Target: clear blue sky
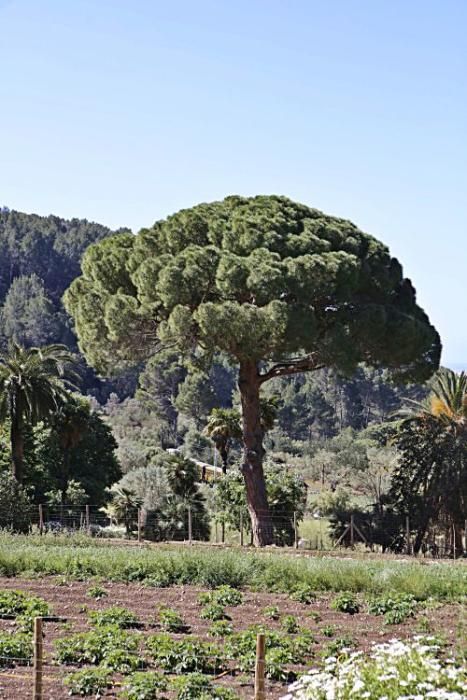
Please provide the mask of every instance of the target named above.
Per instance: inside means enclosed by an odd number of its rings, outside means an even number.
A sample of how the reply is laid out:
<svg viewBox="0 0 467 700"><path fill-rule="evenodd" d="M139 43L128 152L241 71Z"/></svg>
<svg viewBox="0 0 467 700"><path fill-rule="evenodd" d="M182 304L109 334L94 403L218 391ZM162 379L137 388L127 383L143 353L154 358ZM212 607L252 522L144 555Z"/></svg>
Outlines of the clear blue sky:
<svg viewBox="0 0 467 700"><path fill-rule="evenodd" d="M115 227L128 226L135 230L178 209L231 194L280 193L349 219L389 244L418 289L419 299L443 336L445 364L467 364L467 40L467 1L459 0L170 0L0 0L0 203L22 211L84 217Z"/></svg>

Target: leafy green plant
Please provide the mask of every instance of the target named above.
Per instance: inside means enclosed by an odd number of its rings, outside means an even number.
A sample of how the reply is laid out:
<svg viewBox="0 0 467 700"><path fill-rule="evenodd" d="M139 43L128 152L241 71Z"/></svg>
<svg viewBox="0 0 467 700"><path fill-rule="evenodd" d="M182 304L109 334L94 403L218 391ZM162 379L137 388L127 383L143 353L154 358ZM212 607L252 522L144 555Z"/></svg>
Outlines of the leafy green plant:
<svg viewBox="0 0 467 700"><path fill-rule="evenodd" d="M159 622L162 628L166 631L175 633L187 631L187 626L184 622L180 614L175 610L165 606L160 606L158 613Z"/></svg>
<svg viewBox="0 0 467 700"><path fill-rule="evenodd" d="M223 656L219 647L214 644L189 637L183 640L172 639L169 634L161 633L147 637L146 647L150 656L160 667L166 671L179 674L196 672L205 673L214 673L224 668Z"/></svg>
<svg viewBox="0 0 467 700"><path fill-rule="evenodd" d="M152 671L146 671L144 672L134 672L125 682L120 697L126 700L157 700L162 697L168 686L168 680L163 674Z"/></svg>
<svg viewBox="0 0 467 700"><path fill-rule="evenodd" d="M331 625L326 625L321 629L321 633L326 637L331 637L335 636L336 631L336 627L335 626L330 624Z"/></svg>
<svg viewBox="0 0 467 700"><path fill-rule="evenodd" d="M138 626L139 624L137 616L135 614L123 607L116 606L112 606L105 609L96 611L91 611L89 615L90 621L95 625L99 627L110 625L116 626L122 629L126 629Z"/></svg>
<svg viewBox="0 0 467 700"><path fill-rule="evenodd" d="M357 599L352 593L348 592L342 592L335 597L331 603L331 608L337 611L353 615L360 611L360 607L359 603Z"/></svg>
<svg viewBox="0 0 467 700"><path fill-rule="evenodd" d="M109 649L100 665L103 667L119 673L126 674L140 670L142 670L146 665L145 660L136 654L120 648L113 649Z"/></svg>
<svg viewBox="0 0 467 700"><path fill-rule="evenodd" d="M272 606L268 606L263 609L263 615L268 618L274 620L278 620L280 616L279 608L275 605L270 605Z"/></svg>
<svg viewBox="0 0 467 700"><path fill-rule="evenodd" d="M229 636L233 634L233 628L232 624L225 620L218 620L213 622L209 629L209 635L216 637L224 637Z"/></svg>
<svg viewBox="0 0 467 700"><path fill-rule="evenodd" d="M280 670L279 666L287 664L301 664L311 652L311 645L314 640L310 633L305 632L292 638L286 633L268 631L266 638L266 664L268 677L280 680L290 678L288 672L284 673L284 669ZM227 655L236 660L238 669L242 672L251 672L254 667L256 655L256 640L258 632L263 630L255 625L246 630L235 634L225 640L225 648Z"/></svg>
<svg viewBox="0 0 467 700"><path fill-rule="evenodd" d="M299 625L294 615L285 615L281 620L281 626L284 631L290 634L296 634L299 630Z"/></svg>
<svg viewBox="0 0 467 700"><path fill-rule="evenodd" d="M309 604L316 599L316 595L314 591L310 585L304 583L298 586L297 586L295 590L291 593L290 597L295 601L300 602L305 604Z"/></svg>
<svg viewBox="0 0 467 700"><path fill-rule="evenodd" d="M320 614L316 611L311 611L307 613L307 616L315 622L320 622L322 618Z"/></svg>
<svg viewBox="0 0 467 700"><path fill-rule="evenodd" d="M226 612L223 606L218 603L213 602L205 606L200 613L200 617L203 619L215 621L224 620L229 620L230 618Z"/></svg>
<svg viewBox="0 0 467 700"><path fill-rule="evenodd" d="M3 632L0 635L0 667L9 667L22 662L26 663L30 661L32 657L32 642L29 636L23 633L14 634Z"/></svg>
<svg viewBox="0 0 467 700"><path fill-rule="evenodd" d="M17 590L13 591L0 591L0 617L12 619L15 619L17 626L25 631L32 630L33 621L35 617L43 617L49 615L50 611L50 607L48 603L42 599Z"/></svg>
<svg viewBox="0 0 467 700"><path fill-rule="evenodd" d="M391 594L389 595L373 599L368 602L368 613L376 615L384 615L386 624L400 624L410 617L414 617L418 606L417 602L412 594Z"/></svg>
<svg viewBox="0 0 467 700"><path fill-rule="evenodd" d="M172 681L171 686L176 692L176 700L237 700L238 696L230 689L212 683L207 677L197 673L193 673L188 675L178 677Z"/></svg>
<svg viewBox="0 0 467 700"><path fill-rule="evenodd" d="M97 669L83 669L70 674L65 679L65 683L69 690L69 694L73 696L76 695L84 697L93 696L98 699L104 694L107 689L112 687L111 676L111 671L102 668Z"/></svg>
<svg viewBox="0 0 467 700"><path fill-rule="evenodd" d="M133 653L137 651L140 640L140 635L122 630L115 626L106 626L87 632L81 632L55 640L55 659L62 664L80 664L85 663L98 664L102 662L112 653L118 650Z"/></svg>
<svg viewBox="0 0 467 700"><path fill-rule="evenodd" d="M203 605L214 603L216 603L222 606L238 606L242 604L243 600L243 594L238 590L229 585L222 585L211 591L202 593L198 597L199 602Z"/></svg>
<svg viewBox="0 0 467 700"><path fill-rule="evenodd" d="M343 650L350 649L355 647L355 642L352 637L348 636L337 638L327 644L326 645L323 650L323 656L326 658L332 656L337 656L343 652Z"/></svg>
<svg viewBox="0 0 467 700"><path fill-rule="evenodd" d="M108 594L106 590L102 587L98 585L94 585L89 588L87 592L88 597L95 598L93 599L99 600L103 598L108 596Z"/></svg>

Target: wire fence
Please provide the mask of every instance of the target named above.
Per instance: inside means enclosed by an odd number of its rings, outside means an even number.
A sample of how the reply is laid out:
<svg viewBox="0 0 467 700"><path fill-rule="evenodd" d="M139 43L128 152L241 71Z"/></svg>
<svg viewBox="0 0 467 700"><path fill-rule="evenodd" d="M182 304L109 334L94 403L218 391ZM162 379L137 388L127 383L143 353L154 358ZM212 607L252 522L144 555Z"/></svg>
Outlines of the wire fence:
<svg viewBox="0 0 467 700"><path fill-rule="evenodd" d="M153 542L206 543L245 547L253 544L254 540L251 522L246 508L240 508L229 511L201 511L189 503L180 505L168 515L130 506L123 509L117 516L98 506L66 504L43 504L33 507L28 514L23 513L21 523L24 532L63 535L81 533L92 537L115 539L137 542ZM436 558L455 558L467 555L467 519L462 529L451 525L427 530L423 537L419 537L408 516L403 527L385 529L370 517L362 520L361 513L348 513L338 521L331 522L317 512L282 510L276 508L268 516L272 534L272 544L278 547L290 547L307 551L332 551L338 549L359 549L382 553L387 552ZM260 528L266 524L260 522Z"/></svg>

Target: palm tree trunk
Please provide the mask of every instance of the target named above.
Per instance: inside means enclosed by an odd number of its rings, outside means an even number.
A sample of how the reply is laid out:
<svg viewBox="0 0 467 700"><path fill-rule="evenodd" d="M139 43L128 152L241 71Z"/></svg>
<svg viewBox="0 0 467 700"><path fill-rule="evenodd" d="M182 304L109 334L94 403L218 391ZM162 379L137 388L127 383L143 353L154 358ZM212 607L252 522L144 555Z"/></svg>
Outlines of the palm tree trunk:
<svg viewBox="0 0 467 700"><path fill-rule="evenodd" d="M248 508L251 520L253 539L255 546L264 546L273 543L273 531L267 497L263 466L263 433L260 421L260 405L259 392L260 386L256 362L246 361L240 364L239 377L239 385L242 407L243 435L243 456L242 471L246 488Z"/></svg>
<svg viewBox="0 0 467 700"><path fill-rule="evenodd" d="M11 423L10 434L12 461L12 476L18 483L22 483L24 467L24 439L19 422L16 417L12 417Z"/></svg>

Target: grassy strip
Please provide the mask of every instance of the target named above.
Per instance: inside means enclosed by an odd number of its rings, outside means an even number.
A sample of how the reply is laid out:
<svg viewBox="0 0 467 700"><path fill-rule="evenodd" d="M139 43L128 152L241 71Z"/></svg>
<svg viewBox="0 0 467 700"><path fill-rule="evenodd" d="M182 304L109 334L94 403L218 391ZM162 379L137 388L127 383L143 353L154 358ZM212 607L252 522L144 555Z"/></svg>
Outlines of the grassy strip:
<svg viewBox="0 0 467 700"><path fill-rule="evenodd" d="M214 587L227 584L237 588L242 587L274 592L290 592L305 584L317 591L348 591L375 594L391 591L413 595L417 599L460 600L467 590L467 567L462 563L435 563L403 562L383 560L375 561L328 558L293 557L274 553L259 553L180 546L171 548L161 548L114 546L83 538L31 538L1 534L0 539L0 575L11 577L18 576L61 575L77 579L87 579L96 576L119 582L143 582L149 585L160 586L191 584Z"/></svg>

